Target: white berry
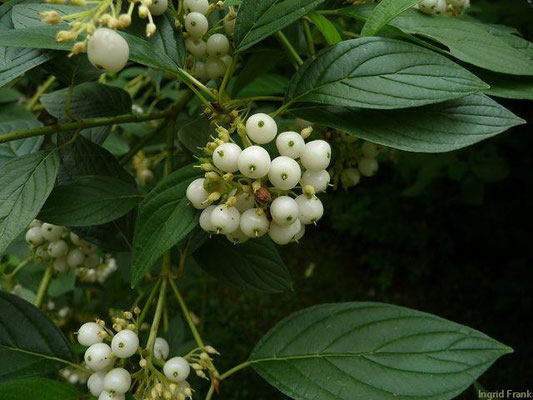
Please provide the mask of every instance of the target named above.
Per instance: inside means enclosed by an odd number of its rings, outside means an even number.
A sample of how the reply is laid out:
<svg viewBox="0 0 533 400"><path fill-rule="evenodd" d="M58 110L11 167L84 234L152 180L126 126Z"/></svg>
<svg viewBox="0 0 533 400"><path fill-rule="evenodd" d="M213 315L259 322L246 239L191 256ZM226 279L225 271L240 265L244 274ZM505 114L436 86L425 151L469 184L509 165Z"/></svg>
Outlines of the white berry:
<svg viewBox="0 0 533 400"><path fill-rule="evenodd" d="M226 65L221 59L217 58L209 58L205 63L206 72L209 78L213 80L215 80L222 77L225 73L227 68Z"/></svg>
<svg viewBox="0 0 533 400"><path fill-rule="evenodd" d="M119 395L124 394L128 391L131 385L131 377L130 373L126 370L122 368L115 368L107 373L104 379L104 387L105 391Z"/></svg>
<svg viewBox="0 0 533 400"><path fill-rule="evenodd" d="M272 202L270 210L272 218L275 223L280 226L288 226L294 223L298 219L300 211L298 204L294 199L288 196L280 196Z"/></svg>
<svg viewBox="0 0 533 400"><path fill-rule="evenodd" d="M98 398L98 400L125 400L125 395L123 394L116 394L110 393L104 390L105 391L102 391Z"/></svg>
<svg viewBox="0 0 533 400"><path fill-rule="evenodd" d="M82 264L85 260L86 256L81 250L77 249L72 249L74 250L70 250L67 256L67 261L69 266L73 268L78 266Z"/></svg>
<svg viewBox="0 0 533 400"><path fill-rule="evenodd" d="M46 223L43 223L41 227L41 234L43 238L49 241L54 241L58 240L61 236L64 230L64 228L63 227L50 224Z"/></svg>
<svg viewBox="0 0 533 400"><path fill-rule="evenodd" d="M29 228L30 229L34 227L40 227L42 226L42 222L36 219L35 219L30 223Z"/></svg>
<svg viewBox="0 0 533 400"><path fill-rule="evenodd" d="M202 14L203 16L207 13L209 6L209 1L207 0L185 0L183 4L184 4L184 8L187 13L193 12L197 12Z"/></svg>
<svg viewBox="0 0 533 400"><path fill-rule="evenodd" d="M186 196L188 199L196 209L203 209L207 208L208 204L203 204L208 198L209 194L204 188L205 178L199 178L190 183L186 191Z"/></svg>
<svg viewBox="0 0 533 400"><path fill-rule="evenodd" d="M331 147L326 141L322 140L315 140L306 144L304 151L303 151L300 159L303 165L307 170L316 171L325 170L329 166L331 158Z"/></svg>
<svg viewBox="0 0 533 400"><path fill-rule="evenodd" d="M95 253L97 250L97 246L91 243L84 240L81 240L80 243L80 248L85 254L89 255Z"/></svg>
<svg viewBox="0 0 533 400"><path fill-rule="evenodd" d="M265 144L271 142L276 137L277 133L277 125L274 119L268 115L263 113L257 113L248 118L246 124L246 128L247 134L250 139L256 143L261 144Z"/></svg>
<svg viewBox="0 0 533 400"><path fill-rule="evenodd" d="M301 224L301 226L300 230L295 236L293 239L293 241L298 242L305 234L306 229L304 224Z"/></svg>
<svg viewBox="0 0 533 400"><path fill-rule="evenodd" d="M225 35L218 33L214 33L216 34L211 35L207 41L207 54L212 57L216 57L220 58L228 54L230 48L230 44L228 39Z"/></svg>
<svg viewBox="0 0 533 400"><path fill-rule="evenodd" d="M103 337L99 335L103 330L97 323L91 322L83 324L80 328L78 332L78 341L81 345L86 346L91 346L95 344L103 342Z"/></svg>
<svg viewBox="0 0 533 400"><path fill-rule="evenodd" d="M223 234L227 234L235 232L239 228L240 218L240 214L236 207L228 207L222 203L222 205L216 206L211 215L211 223L217 233Z"/></svg>
<svg viewBox="0 0 533 400"><path fill-rule="evenodd" d="M106 371L99 371L94 373L88 378L87 382L87 386L90 392L93 396L98 397L104 390L104 380L106 373Z"/></svg>
<svg viewBox="0 0 533 400"><path fill-rule="evenodd" d="M115 31L107 28L97 28L88 40L87 51L88 58L92 65L98 69L102 69L107 72L117 72L123 69L127 64L129 57L129 46L125 39Z"/></svg>
<svg viewBox="0 0 533 400"><path fill-rule="evenodd" d="M241 193L241 194L237 196L237 200L234 206L238 209L241 214L250 209L254 207L255 207L255 197L251 194L245 193Z"/></svg>
<svg viewBox="0 0 533 400"><path fill-rule="evenodd" d="M294 223L288 226L281 226L272 221L269 231L269 235L272 240L276 243L280 245L284 245L289 243L294 240L294 239L301 229L301 223L298 219Z"/></svg>
<svg viewBox="0 0 533 400"><path fill-rule="evenodd" d="M31 228L26 232L25 239L27 243L33 246L37 246L43 243L44 239L41 232L41 228L36 226Z"/></svg>
<svg viewBox="0 0 533 400"><path fill-rule="evenodd" d="M226 69L229 68L230 65L233 59L228 53L227 55L225 55L220 58L222 60L226 67Z"/></svg>
<svg viewBox="0 0 533 400"><path fill-rule="evenodd" d="M247 177L255 179L263 177L267 175L270 169L271 163L270 155L263 147L257 146L250 146L242 151L241 155L239 157L238 164L240 172Z"/></svg>
<svg viewBox="0 0 533 400"><path fill-rule="evenodd" d="M210 78L207 74L205 63L200 61L196 61L194 67L193 71L193 75L198 79L203 82L207 81Z"/></svg>
<svg viewBox="0 0 533 400"><path fill-rule="evenodd" d="M241 229L237 229L237 230L229 234L225 235L228 240L234 244L241 244L249 240L250 238L241 231Z"/></svg>
<svg viewBox="0 0 533 400"><path fill-rule="evenodd" d="M38 258L45 261L50 259L50 255L48 254L47 247L46 245L42 245L37 248L35 253ZM66 259L65 262L66 264Z"/></svg>
<svg viewBox="0 0 533 400"><path fill-rule="evenodd" d="M170 381L175 382L182 382L186 380L190 373L190 367L188 363L184 358L180 357L175 357L165 362L163 369L165 375Z"/></svg>
<svg viewBox="0 0 533 400"><path fill-rule="evenodd" d="M240 229L247 237L252 238L257 238L265 235L268 231L270 223L267 217L264 212L257 213L259 210L255 208L246 210L241 216L240 223Z"/></svg>
<svg viewBox="0 0 533 400"><path fill-rule="evenodd" d="M92 253L88 255L87 255L83 265L87 268L96 268L100 263L100 258L97 253Z"/></svg>
<svg viewBox="0 0 533 400"><path fill-rule="evenodd" d="M168 357L170 350L170 348L168 343L164 338L158 337L157 337L154 344L154 350L153 350L155 358L159 360L166 360Z"/></svg>
<svg viewBox="0 0 533 400"><path fill-rule="evenodd" d="M87 365L90 369L94 371L98 371L103 370L107 368L111 365L113 361L110 357L112 352L110 346L104 343L97 343L90 346L86 351L84 356L84 360Z"/></svg>
<svg viewBox="0 0 533 400"><path fill-rule="evenodd" d="M69 249L69 247L67 243L63 240L60 239L50 243L48 247L48 254L53 258L57 258L66 256Z"/></svg>
<svg viewBox="0 0 533 400"><path fill-rule="evenodd" d="M301 169L298 163L292 158L284 156L279 156L272 161L270 170L268 176L271 183L277 188L283 190L289 190L297 185L301 177Z"/></svg>
<svg viewBox="0 0 533 400"><path fill-rule="evenodd" d="M378 153L379 153L379 149L378 145L375 144L370 142L364 142L361 147L362 154L366 157L373 158L377 157Z"/></svg>
<svg viewBox="0 0 533 400"><path fill-rule="evenodd" d="M300 210L299 219L305 225L317 222L323 215L324 209L322 202L315 196L309 197L305 195L300 195L295 199L298 204Z"/></svg>
<svg viewBox="0 0 533 400"><path fill-rule="evenodd" d="M55 271L60 273L68 271L69 267L69 265L66 257L60 257L55 259L52 265L52 266Z"/></svg>
<svg viewBox="0 0 533 400"><path fill-rule="evenodd" d="M212 233L216 233L216 230L214 226L211 221L211 216L213 211L216 207L215 205L211 205L203 210L199 218L199 224L202 229L207 232Z"/></svg>
<svg viewBox="0 0 533 400"><path fill-rule="evenodd" d="M330 182L330 175L327 170L322 170L320 171L305 171L302 177L302 181L304 186L308 185L313 186L316 193L325 192Z"/></svg>
<svg viewBox="0 0 533 400"><path fill-rule="evenodd" d="M280 133L280 135L276 138L276 146L280 155L289 157L295 159L299 158L305 148L305 141L299 133L291 131Z"/></svg>
<svg viewBox="0 0 533 400"><path fill-rule="evenodd" d="M78 235L73 232L70 232L69 236L72 243L76 245L81 245L82 241L82 239Z"/></svg>
<svg viewBox="0 0 533 400"><path fill-rule="evenodd" d="M188 51L195 57L200 58L198 57L203 57L206 53L207 45L205 41L201 39L188 38L185 40L185 44Z"/></svg>
<svg viewBox="0 0 533 400"><path fill-rule="evenodd" d="M135 354L139 346L139 341L138 337L136 333L130 330L126 329L119 332L114 336L112 340L111 345L112 350L117 357L122 358L126 358L130 357Z"/></svg>
<svg viewBox="0 0 533 400"><path fill-rule="evenodd" d="M378 161L374 158L370 158L364 157L359 160L358 165L359 170L362 176L369 177L374 175L377 173L379 166Z"/></svg>
<svg viewBox="0 0 533 400"><path fill-rule="evenodd" d="M196 12L190 12L185 18L185 28L191 37L196 39L200 39L207 33L209 26L208 20L202 13Z"/></svg>
<svg viewBox="0 0 533 400"><path fill-rule="evenodd" d="M168 7L168 0L152 0L152 4L149 8L150 12L153 16L159 16L165 13Z"/></svg>
<svg viewBox="0 0 533 400"><path fill-rule="evenodd" d="M224 17L223 23L224 29L227 35L232 36L234 33L236 22L236 18L230 18L226 17L225 19Z"/></svg>
<svg viewBox="0 0 533 400"><path fill-rule="evenodd" d="M225 172L234 172L238 170L238 160L240 155L242 151L238 145L234 143L223 143L215 149L212 156L214 165L221 170Z"/></svg>

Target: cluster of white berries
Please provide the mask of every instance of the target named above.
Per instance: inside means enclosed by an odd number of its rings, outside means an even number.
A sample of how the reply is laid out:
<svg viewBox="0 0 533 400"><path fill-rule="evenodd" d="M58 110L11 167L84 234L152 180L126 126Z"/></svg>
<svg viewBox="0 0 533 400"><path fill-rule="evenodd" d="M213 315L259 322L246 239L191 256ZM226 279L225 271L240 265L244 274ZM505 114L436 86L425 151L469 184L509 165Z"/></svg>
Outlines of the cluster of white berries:
<svg viewBox="0 0 533 400"><path fill-rule="evenodd" d="M210 79L217 79L222 77L231 63L232 58L229 54L231 47L229 39L225 34L219 33L213 33L205 41L204 38L209 30L209 23L207 16L213 9L208 0L184 0L185 19L184 24L187 35L185 42L186 47L192 58L192 64L191 68L193 75L197 77L200 81L206 81ZM230 36L233 34L235 23L235 14L231 11L224 19L224 27L226 34Z"/></svg>
<svg viewBox="0 0 533 400"><path fill-rule="evenodd" d="M470 0L422 0L420 3L414 6L417 9L426 14L440 15L453 16L457 16L462 14L466 9L470 7Z"/></svg>
<svg viewBox="0 0 533 400"><path fill-rule="evenodd" d="M76 268L76 274L81 281L88 282L99 282L103 283L111 274L117 270L117 264L115 259L108 254L100 256L98 247L93 244L86 241L64 227L42 222L38 220L34 220L30 225L25 236L26 241L31 247L35 257L39 261L50 262L57 273L65 272L72 268Z"/></svg>
<svg viewBox="0 0 533 400"><path fill-rule="evenodd" d="M306 128L300 133L290 131L279 134L276 122L268 114L258 113L248 118L245 127L241 124L236 128L246 146L244 149L232 141L224 128L219 127L219 137L207 145L206 152L211 158L201 159L201 168L206 172L205 177L194 180L187 189L187 197L194 207L203 210L200 217L200 227L211 234L224 234L231 241L236 244L268 234L275 243L282 245L298 240L305 234L305 225L316 223L323 216L324 208L322 202L315 194L326 191L330 181L330 176L327 170L331 159L331 146L324 140L305 141L311 133L312 128ZM267 150L261 146L274 141L280 155L272 160Z"/></svg>

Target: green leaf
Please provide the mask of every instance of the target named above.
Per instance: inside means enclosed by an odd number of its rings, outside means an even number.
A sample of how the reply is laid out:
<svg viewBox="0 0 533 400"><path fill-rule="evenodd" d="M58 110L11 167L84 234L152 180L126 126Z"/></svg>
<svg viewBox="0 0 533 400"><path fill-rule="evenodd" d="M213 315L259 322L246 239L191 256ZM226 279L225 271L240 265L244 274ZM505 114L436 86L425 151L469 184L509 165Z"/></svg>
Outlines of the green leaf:
<svg viewBox="0 0 533 400"><path fill-rule="evenodd" d="M341 42L342 40L341 36L334 24L325 16L316 12L311 12L308 16L316 27L322 34L326 40L329 45L333 45Z"/></svg>
<svg viewBox="0 0 533 400"><path fill-rule="evenodd" d="M0 398L3 400L26 400L30 399L49 400L76 400L80 398L80 394L73 385L48 379L40 378L33 378L31 379L16 380L2 383L0 383Z"/></svg>
<svg viewBox="0 0 533 400"><path fill-rule="evenodd" d="M244 0L240 6L236 22L234 37L235 48L238 52L243 51L274 33L282 29L305 15L326 1L324 0Z"/></svg>
<svg viewBox="0 0 533 400"><path fill-rule="evenodd" d="M56 298L61 296L74 290L75 286L76 278L76 271L73 269L69 270L69 271L58 274L57 277L52 280L48 289L48 295L51 297Z"/></svg>
<svg viewBox="0 0 533 400"><path fill-rule="evenodd" d="M368 110L343 107L311 107L294 110L295 114L301 118L346 132L363 139L390 147L406 151L434 153L451 151L468 146L496 135L514 126L526 123L508 110L484 95L477 94L460 99L418 108L412 108L395 111L386 111Z"/></svg>
<svg viewBox="0 0 533 400"><path fill-rule="evenodd" d="M533 75L533 48L530 42L517 36L517 32L509 28L483 24L472 19L428 16L414 9L409 9L391 21L389 25L398 29L407 34L421 36L438 42L446 46L450 54L458 59L477 66L496 72L518 75ZM374 8L372 4L363 6L346 8L344 14L363 20L367 19Z"/></svg>
<svg viewBox="0 0 533 400"><path fill-rule="evenodd" d="M446 400L454 398L466 389L501 356L511 352L510 348L475 330L429 314L397 306L377 303L341 303L315 306L296 313L279 322L257 345L250 356L250 361L254 368L262 377L289 397L299 400L319 399L324 400L384 400L407 399Z"/></svg>
<svg viewBox="0 0 533 400"><path fill-rule="evenodd" d="M12 159L0 165L0 255L7 247L29 224L36 216L53 188L59 167L59 159L56 153L41 151Z"/></svg>
<svg viewBox="0 0 533 400"><path fill-rule="evenodd" d="M180 141L185 147L188 150L193 154L199 157L205 156L202 150L210 139L210 135L214 133L211 125L209 119L201 117L181 126L178 131L178 137Z"/></svg>
<svg viewBox="0 0 533 400"><path fill-rule="evenodd" d="M102 73L102 71L98 70L90 63L86 54L81 54L75 57L70 57L65 53L61 52L51 60L43 65L43 69L57 78L61 82L68 86L73 85L78 85L84 82L97 80Z"/></svg>
<svg viewBox="0 0 533 400"><path fill-rule="evenodd" d="M5 88L0 88L0 104L10 103L15 102L21 97L21 94L16 90L12 88L4 87Z"/></svg>
<svg viewBox="0 0 533 400"><path fill-rule="evenodd" d="M500 74L484 70L478 70L475 74L481 78L490 85L490 89L485 92L487 95L504 98L527 100L533 100L533 77Z"/></svg>
<svg viewBox="0 0 533 400"><path fill-rule="evenodd" d="M0 47L0 87L5 85L26 72L48 61L53 57L53 53L49 51L44 51L31 48L14 48ZM2 37L6 31L2 29L0 24L0 37Z"/></svg>
<svg viewBox="0 0 533 400"><path fill-rule="evenodd" d="M32 153L38 151L43 143L44 138L42 135L33 137L11 141L6 143L0 143L0 165L12 158ZM0 135L15 131L36 128L42 126L40 122L30 119L25 120L17 120L4 122L0 122Z"/></svg>
<svg viewBox="0 0 533 400"><path fill-rule="evenodd" d="M138 283L164 253L178 243L189 234L198 223L198 214L186 197L186 189L193 180L199 177L199 172L191 164L174 172L158 184L148 195L140 205L135 228L133 245L131 279L133 288Z"/></svg>
<svg viewBox="0 0 533 400"><path fill-rule="evenodd" d="M73 227L79 227L104 224L118 219L133 209L139 202L141 198L135 187L117 178L106 176L87 176L79 179L70 184L55 187L38 216L43 220L58 225Z"/></svg>
<svg viewBox="0 0 533 400"><path fill-rule="evenodd" d="M224 237L212 237L195 253L195 257L203 269L216 278L234 287L272 293L290 290L292 286L289 273L274 244L267 238L251 240L236 246Z"/></svg>
<svg viewBox="0 0 533 400"><path fill-rule="evenodd" d="M374 36L386 25L397 16L417 4L421 2L421 0L383 0L375 7L365 23L361 32L361 36Z"/></svg>
<svg viewBox="0 0 533 400"><path fill-rule="evenodd" d="M330 105L383 109L394 109L419 106L462 97L488 88L488 86L468 71L443 56L413 44L396 40L374 37L345 41L320 52L315 59L305 63L294 76L288 89L286 98L288 102L311 102Z"/></svg>
<svg viewBox="0 0 533 400"><path fill-rule="evenodd" d="M275 51L263 51L251 54L250 55L246 63L235 80L231 90L233 97L235 97L246 87L274 68L279 65L282 53Z"/></svg>
<svg viewBox="0 0 533 400"><path fill-rule="evenodd" d="M290 83L289 79L284 76L272 73L267 73L259 76L241 90L236 98L241 99L258 96L267 96L284 95Z"/></svg>
<svg viewBox="0 0 533 400"><path fill-rule="evenodd" d="M46 375L66 366L61 361L72 361L73 357L69 344L61 332L49 318L40 310L29 303L13 295L0 291L0 341L0 382L9 381L14 379Z"/></svg>

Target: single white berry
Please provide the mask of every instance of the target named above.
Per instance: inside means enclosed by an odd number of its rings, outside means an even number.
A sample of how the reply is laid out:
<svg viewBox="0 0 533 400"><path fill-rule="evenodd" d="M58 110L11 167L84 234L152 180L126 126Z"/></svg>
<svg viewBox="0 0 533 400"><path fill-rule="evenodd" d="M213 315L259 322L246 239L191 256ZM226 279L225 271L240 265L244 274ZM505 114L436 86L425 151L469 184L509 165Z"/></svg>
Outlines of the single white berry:
<svg viewBox="0 0 533 400"><path fill-rule="evenodd" d="M185 16L185 28L191 37L196 39L200 39L208 32L209 24L207 18L201 13L197 12L191 12Z"/></svg>
<svg viewBox="0 0 533 400"><path fill-rule="evenodd" d="M92 374L87 381L87 386L90 392L93 396L98 397L104 390L104 380L106 373L106 371L99 371Z"/></svg>
<svg viewBox="0 0 533 400"><path fill-rule="evenodd" d="M40 227L42 226L42 222L36 219L34 219L30 224L28 228L30 229L34 227Z"/></svg>
<svg viewBox="0 0 533 400"><path fill-rule="evenodd" d="M188 199L196 209L203 209L207 208L208 204L203 204L208 198L209 194L204 188L205 178L198 178L192 182L188 187L186 192L186 196Z"/></svg>
<svg viewBox="0 0 533 400"><path fill-rule="evenodd" d="M48 247L45 243L45 245L40 246L37 248L35 253L38 258L44 261L48 260L50 259L50 255L48 254L47 247ZM66 260L65 258L65 262L66 264Z"/></svg>
<svg viewBox="0 0 533 400"><path fill-rule="evenodd" d="M269 235L272 240L276 243L280 245L284 245L289 243L294 240L294 239L301 229L301 223L298 219L294 223L288 226L281 226L272 221L269 231Z"/></svg>
<svg viewBox="0 0 533 400"><path fill-rule="evenodd" d="M215 80L222 77L225 73L227 68L225 63L219 58L209 58L205 63L206 72L209 78L213 80Z"/></svg>
<svg viewBox="0 0 533 400"><path fill-rule="evenodd" d="M91 243L84 240L81 240L79 245L81 250L86 254L89 255L97 252L97 246Z"/></svg>
<svg viewBox="0 0 533 400"><path fill-rule="evenodd" d="M111 350L110 346L105 343L97 343L90 346L86 351L84 356L84 360L86 364L91 370L96 371L100 371L105 369L111 366L113 362L111 358Z"/></svg>
<svg viewBox="0 0 533 400"><path fill-rule="evenodd" d="M323 140L315 140L306 144L304 151L303 151L300 159L305 169L312 171L318 171L325 170L329 166L331 158L331 149L330 144Z"/></svg>
<svg viewBox="0 0 533 400"><path fill-rule="evenodd" d="M225 172L234 172L238 170L238 160L240 155L242 151L238 145L234 143L223 143L215 149L212 156L214 165L221 170Z"/></svg>
<svg viewBox="0 0 533 400"><path fill-rule="evenodd" d="M54 259L52 266L55 271L59 273L61 273L65 272L69 270L69 265L66 257L61 257Z"/></svg>
<svg viewBox="0 0 533 400"><path fill-rule="evenodd" d="M125 400L125 395L123 394L116 394L108 392L104 390L105 391L102 391L98 398L98 400Z"/></svg>
<svg viewBox="0 0 533 400"><path fill-rule="evenodd" d="M373 158L377 157L378 153L379 153L379 149L378 145L375 144L370 142L364 142L361 147L362 154L366 157Z"/></svg>
<svg viewBox="0 0 533 400"><path fill-rule="evenodd" d="M211 217L213 210L217 207L214 205L212 205L204 209L200 215L199 222L200 227L205 231L211 233L216 233L216 230L214 226L211 221Z"/></svg>
<svg viewBox="0 0 533 400"><path fill-rule="evenodd" d="M41 234L43 238L51 242L54 241L58 240L61 236L64 230L64 227L54 225L46 223L43 223L41 227Z"/></svg>
<svg viewBox="0 0 533 400"><path fill-rule="evenodd" d="M165 13L168 7L168 0L152 0L152 4L149 8L150 12L153 16L159 16Z"/></svg>
<svg viewBox="0 0 533 400"><path fill-rule="evenodd" d="M264 212L258 213L259 209L254 208L246 210L241 216L240 223L240 229L243 233L245 235L250 238L256 238L264 236L268 231L270 224L270 222Z"/></svg>
<svg viewBox="0 0 533 400"><path fill-rule="evenodd" d="M86 256L81 250L77 249L72 249L74 250L70 250L67 256L67 261L69 266L73 268L78 266L82 264L85 260Z"/></svg>
<svg viewBox="0 0 533 400"><path fill-rule="evenodd" d="M223 204L215 207L211 215L211 223L217 233L223 234L227 234L235 232L239 228L240 218L240 214L236 207L228 207Z"/></svg>
<svg viewBox="0 0 533 400"><path fill-rule="evenodd" d="M304 224L301 224L301 226L300 230L295 236L293 239L293 241L298 242L305 234L306 229Z"/></svg>
<svg viewBox="0 0 533 400"><path fill-rule="evenodd" d="M194 76L199 80L203 82L207 81L210 78L207 74L205 63L200 61L196 61L194 67L193 71L192 71Z"/></svg>
<svg viewBox="0 0 533 400"><path fill-rule="evenodd" d="M360 179L360 173L358 169L352 168L348 168L344 170L343 170L341 174L341 182L344 188L349 188L355 186L359 183Z"/></svg>
<svg viewBox="0 0 533 400"><path fill-rule="evenodd" d="M324 208L322 203L318 197L314 196L309 197L305 195L300 195L295 199L298 204L300 212L299 216L299 220L305 225L317 222L323 215L324 211Z"/></svg>
<svg viewBox="0 0 533 400"><path fill-rule="evenodd" d="M327 170L322 170L320 171L305 171L302 177L302 181L304 186L308 185L313 186L316 193L324 192L328 187L330 180L330 175Z"/></svg>
<svg viewBox="0 0 533 400"><path fill-rule="evenodd" d="M271 142L276 137L277 133L277 125L274 119L268 115L263 113L257 113L248 118L246 124L246 128L247 134L250 139L256 143L261 144L265 144Z"/></svg>
<svg viewBox="0 0 533 400"><path fill-rule="evenodd" d="M272 160L270 170L268 176L271 183L277 188L283 190L289 190L297 185L301 177L301 169L298 163L292 158L284 156L280 156Z"/></svg>
<svg viewBox="0 0 533 400"><path fill-rule="evenodd" d="M288 196L280 196L272 202L270 210L272 218L275 223L280 226L288 226L293 224L299 217L300 212L298 204L294 199Z"/></svg>
<svg viewBox="0 0 533 400"><path fill-rule="evenodd" d="M122 358L126 358L130 357L135 354L139 346L139 339L136 333L130 330L126 329L119 332L114 336L111 343L111 347L113 352L117 357Z"/></svg>
<svg viewBox="0 0 533 400"><path fill-rule="evenodd" d="M125 369L121 368L115 368L107 373L104 379L104 388L107 392L120 395L126 393L129 389L131 385L131 376L129 372Z"/></svg>
<svg viewBox="0 0 533 400"><path fill-rule="evenodd" d="M48 248L48 254L53 258L57 258L66 256L68 252L69 248L68 244L63 240L60 239L49 243Z"/></svg>
<svg viewBox="0 0 533 400"><path fill-rule="evenodd" d="M241 244L249 240L251 238L250 237L244 234L241 230L242 229L237 229L237 230L229 234L225 235L228 240L234 244Z"/></svg>
<svg viewBox="0 0 533 400"><path fill-rule="evenodd" d="M168 357L170 350L169 344L164 338L158 337L157 337L154 344L154 350L153 350L155 358L159 360L166 360Z"/></svg>
<svg viewBox="0 0 533 400"><path fill-rule="evenodd" d="M84 267L89 268L97 268L101 261L99 256L95 253L90 253L92 254L87 255L84 261Z"/></svg>
<svg viewBox="0 0 533 400"><path fill-rule="evenodd" d="M225 35L218 33L214 33L216 34L211 35L207 41L207 54L212 57L220 58L228 54L230 48L230 44L228 39Z"/></svg>
<svg viewBox="0 0 533 400"><path fill-rule="evenodd" d="M224 17L223 23L224 29L227 35L232 36L234 33L236 22L236 18L231 17L231 18L226 17L225 19Z"/></svg>
<svg viewBox="0 0 533 400"><path fill-rule="evenodd" d="M437 15L441 15L446 13L447 9L447 1L445 0L439 0L438 4L435 10L435 14Z"/></svg>
<svg viewBox="0 0 533 400"><path fill-rule="evenodd" d="M195 39L190 37L185 40L185 44L188 51L195 57L200 58L198 57L203 57L206 53L207 45L205 41L201 39Z"/></svg>
<svg viewBox="0 0 533 400"><path fill-rule="evenodd" d="M26 232L25 239L27 243L33 246L37 246L43 243L44 239L41 232L41 228L36 226L31 228Z"/></svg>
<svg viewBox="0 0 533 400"><path fill-rule="evenodd" d="M89 322L82 325L78 331L78 341L81 345L86 346L91 346L95 344L103 342L103 336L101 336L102 329L97 323L93 322Z"/></svg>
<svg viewBox="0 0 533 400"><path fill-rule="evenodd" d="M299 158L305 148L305 141L299 133L291 131L280 133L276 139L276 146L280 155L289 157L295 159Z"/></svg>
<svg viewBox="0 0 533 400"><path fill-rule="evenodd" d="M184 9L186 13L195 12L201 13L202 15L206 14L209 8L209 1L207 0L184 0Z"/></svg>
<svg viewBox="0 0 533 400"><path fill-rule="evenodd" d="M359 170L361 174L362 175L366 177L370 177L376 174L379 168L379 166L378 161L374 158L370 158L364 157L359 160L358 165Z"/></svg>
<svg viewBox="0 0 533 400"><path fill-rule="evenodd" d="M267 175L270 169L271 163L270 155L263 147L257 146L250 146L242 151L239 157L238 164L240 172L247 177L255 179L263 177Z"/></svg>
<svg viewBox="0 0 533 400"><path fill-rule="evenodd" d="M233 59L230 55L227 54L227 55L220 57L221 61L223 61L226 67L226 70L230 66Z"/></svg>
<svg viewBox="0 0 533 400"><path fill-rule="evenodd" d="M175 382L182 382L186 380L190 373L190 367L187 361L182 357L175 357L165 362L163 369L165 375L170 381Z"/></svg>
<svg viewBox="0 0 533 400"><path fill-rule="evenodd" d="M114 30L106 28L97 28L88 40L87 51L88 58L92 65L107 72L117 72L123 69L127 64L129 57L129 46L125 39Z"/></svg>
<svg viewBox="0 0 533 400"><path fill-rule="evenodd" d="M251 194L245 193L241 193L241 194L237 196L237 199L235 204L234 205L239 211L242 215L245 211L255 207L255 197Z"/></svg>
<svg viewBox="0 0 533 400"><path fill-rule="evenodd" d="M72 243L76 245L81 245L82 241L82 239L78 235L73 232L70 232L69 236Z"/></svg>

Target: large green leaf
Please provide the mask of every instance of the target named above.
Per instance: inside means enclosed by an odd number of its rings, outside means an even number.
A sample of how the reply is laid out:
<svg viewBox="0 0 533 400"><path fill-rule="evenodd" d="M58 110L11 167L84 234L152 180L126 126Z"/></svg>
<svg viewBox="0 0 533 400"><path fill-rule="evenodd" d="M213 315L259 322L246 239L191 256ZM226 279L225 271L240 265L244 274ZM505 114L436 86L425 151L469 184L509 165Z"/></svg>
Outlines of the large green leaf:
<svg viewBox="0 0 533 400"><path fill-rule="evenodd" d="M326 42L330 45L336 44L342 41L342 37L334 24L325 16L316 12L311 12L308 16L316 27L322 34L326 40Z"/></svg>
<svg viewBox="0 0 533 400"><path fill-rule="evenodd" d="M190 204L185 194L188 186L193 180L199 177L198 170L189 165L174 172L158 184L148 195L140 205L135 228L133 247L131 276L132 286L137 284L163 254L187 236L198 223L198 213Z"/></svg>
<svg viewBox="0 0 533 400"><path fill-rule="evenodd" d="M311 102L331 105L383 109L393 109L419 106L462 97L488 88L488 86L471 73L443 56L413 44L396 40L373 37L345 41L320 52L315 59L304 64L292 79L286 97L288 102Z"/></svg>
<svg viewBox="0 0 533 400"><path fill-rule="evenodd" d="M42 151L11 159L0 166L0 255L7 247L27 226L36 216L53 188L59 167L59 159L56 153Z"/></svg>
<svg viewBox="0 0 533 400"><path fill-rule="evenodd" d="M302 17L323 3L326 0L243 0L239 10L235 28L234 41L237 51L243 51Z"/></svg>
<svg viewBox="0 0 533 400"><path fill-rule="evenodd" d="M44 139L41 135L33 137L11 141L6 143L0 143L0 165L10 159L38 151ZM20 130L36 128L42 126L42 124L36 120L29 119L25 120L19 120L0 122L0 134L4 134Z"/></svg>
<svg viewBox="0 0 533 400"><path fill-rule="evenodd" d="M388 400L403 399L446 400L454 398L467 388L499 357L513 350L478 331L429 314L397 306L377 303L341 303L316 306L296 313L279 322L257 345L250 356L250 360L255 370L265 379L291 398L299 400Z"/></svg>
<svg viewBox="0 0 533 400"><path fill-rule="evenodd" d="M40 310L29 303L13 295L0 291L0 345L0 382L21 378L40 376L53 372L65 366L61 360L72 361L73 356L66 338L50 319Z"/></svg>
<svg viewBox="0 0 533 400"><path fill-rule="evenodd" d="M198 251L195 256L201 267L216 278L232 286L264 292L281 292L291 289L291 281L289 273L274 244L267 238L252 240L236 246L224 237L213 237L204 244Z"/></svg>
<svg viewBox="0 0 533 400"><path fill-rule="evenodd" d="M126 214L136 206L141 198L135 187L117 178L106 176L87 176L79 179L70 184L58 186L53 190L39 214L39 218L50 223L72 227L79 227L103 224L117 219Z"/></svg>
<svg viewBox="0 0 533 400"><path fill-rule="evenodd" d="M185 147L189 151L199 157L205 156L202 150L210 139L210 137L214 132L213 127L208 119L204 117L200 117L180 127L178 131L178 137L180 141Z"/></svg>
<svg viewBox="0 0 533 400"><path fill-rule="evenodd" d="M399 29L405 33L420 36L437 41L448 48L451 55L465 62L496 72L518 75L533 75L533 44L519 37L516 31L509 28L483 24L471 18L450 18L434 16L428 16L414 9L409 9L391 21L389 25ZM346 15L365 20L371 15L374 5L364 5L345 9Z"/></svg>
<svg viewBox="0 0 533 400"><path fill-rule="evenodd" d="M417 152L445 152L465 147L494 136L514 126L526 123L508 110L486 96L481 94L476 94L464 98L443 103L416 108L388 111L367 110L343 107L311 107L294 110L295 114L301 118L347 132L353 135L375 143L402 150Z"/></svg>
<svg viewBox="0 0 533 400"><path fill-rule="evenodd" d="M0 86L3 86L24 73L50 60L53 56L53 52L30 48L14 48L0 47ZM6 32L2 29L0 24L0 37Z"/></svg>
<svg viewBox="0 0 533 400"><path fill-rule="evenodd" d="M81 54L75 57L69 57L67 53L63 52L58 52L54 58L43 65L43 69L57 78L61 82L68 86L73 85L77 85L84 82L97 80L102 73L102 71L97 69L90 63L86 54Z"/></svg>
<svg viewBox="0 0 533 400"><path fill-rule="evenodd" d="M368 18L361 32L361 36L373 36L377 33L394 18L406 10L421 2L421 0L382 0L374 9Z"/></svg>
<svg viewBox="0 0 533 400"><path fill-rule="evenodd" d="M32 378L30 379L15 380L7 382L0 383L0 398L3 400L26 400L30 399L49 400L76 400L80 398L80 394L73 385L49 379L39 378Z"/></svg>
<svg viewBox="0 0 533 400"><path fill-rule="evenodd" d="M475 74L481 78L490 85L490 89L485 92L487 95L496 97L527 100L533 100L533 76L521 76L501 74L483 70L478 70Z"/></svg>

